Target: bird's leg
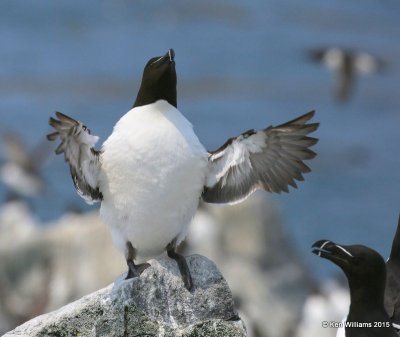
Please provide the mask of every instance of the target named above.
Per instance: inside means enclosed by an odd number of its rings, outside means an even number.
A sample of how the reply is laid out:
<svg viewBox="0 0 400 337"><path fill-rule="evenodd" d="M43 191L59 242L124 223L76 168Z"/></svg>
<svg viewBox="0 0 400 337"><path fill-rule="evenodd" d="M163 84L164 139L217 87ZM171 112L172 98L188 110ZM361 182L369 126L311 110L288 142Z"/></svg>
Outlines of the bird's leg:
<svg viewBox="0 0 400 337"><path fill-rule="evenodd" d="M129 278L139 277L141 274L146 268L150 267L150 263L144 263L136 265L134 262L134 259L136 255L136 251L133 247L130 241L129 243L129 240L126 244L127 248L127 252L126 259L128 267L128 271L127 275L125 279L131 279Z"/></svg>
<svg viewBox="0 0 400 337"><path fill-rule="evenodd" d="M167 254L170 258L174 259L177 263L183 280L184 284L188 291L191 291L193 288L193 283L190 271L188 265L184 256L176 252L176 247L174 243L174 242L167 246Z"/></svg>
<svg viewBox="0 0 400 337"><path fill-rule="evenodd" d="M127 261L128 269L129 267L127 275L125 279L131 279L129 278L139 277L143 271L149 267L150 267L150 264L148 263L144 263L137 265L135 264L133 260L129 259Z"/></svg>

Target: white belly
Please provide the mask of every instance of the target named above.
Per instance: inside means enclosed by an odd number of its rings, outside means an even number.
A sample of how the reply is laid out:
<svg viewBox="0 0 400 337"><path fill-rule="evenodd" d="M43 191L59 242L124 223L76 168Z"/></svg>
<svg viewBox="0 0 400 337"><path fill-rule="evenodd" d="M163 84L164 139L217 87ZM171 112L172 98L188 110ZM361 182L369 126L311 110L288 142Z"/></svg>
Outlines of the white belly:
<svg viewBox="0 0 400 337"><path fill-rule="evenodd" d="M132 109L117 123L112 134L103 145L102 164L102 173L100 179L100 186L104 197L101 207L100 214L104 221L111 226L114 242L124 253L126 249L126 242L130 241L136 250L139 260L146 260L161 254L169 243L175 239L179 242L186 236L187 227L196 211L204 182L207 163L207 153L193 132L191 124L172 106L164 101L158 101L152 105Z"/></svg>

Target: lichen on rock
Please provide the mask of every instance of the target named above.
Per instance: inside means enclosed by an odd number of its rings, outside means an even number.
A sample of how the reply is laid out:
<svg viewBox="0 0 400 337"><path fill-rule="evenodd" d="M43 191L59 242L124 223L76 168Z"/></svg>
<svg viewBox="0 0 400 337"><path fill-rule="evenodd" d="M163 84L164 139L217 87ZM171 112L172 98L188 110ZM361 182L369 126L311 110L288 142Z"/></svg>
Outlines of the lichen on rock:
<svg viewBox="0 0 400 337"><path fill-rule="evenodd" d="M190 337L243 337L247 335L243 324L236 312L231 292L225 280L214 264L203 256L194 255L187 258L194 282L194 289L191 293L184 287L176 262L166 257L162 257L150 261L151 267L145 270L140 278L124 280L122 276L114 283L107 287L84 297L58 310L38 317L25 323L3 336L6 337L45 337L65 337L69 336L94 337L171 337L175 336Z"/></svg>

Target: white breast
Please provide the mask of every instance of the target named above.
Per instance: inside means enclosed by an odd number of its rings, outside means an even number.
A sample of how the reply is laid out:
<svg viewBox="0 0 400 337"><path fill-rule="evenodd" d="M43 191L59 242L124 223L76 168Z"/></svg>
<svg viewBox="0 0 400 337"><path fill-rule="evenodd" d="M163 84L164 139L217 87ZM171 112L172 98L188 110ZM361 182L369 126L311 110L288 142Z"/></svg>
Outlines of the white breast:
<svg viewBox="0 0 400 337"><path fill-rule="evenodd" d="M207 164L207 153L194 133L191 125L175 108L165 101L157 101L156 103L132 109L115 125L113 132L103 145L101 183L101 189L104 198L101 207L101 215L104 221L111 226L115 244L123 251L126 249L126 241L130 241L137 252L139 258L146 259L159 255L175 237L180 242L186 235L187 227L196 210L204 183Z"/></svg>

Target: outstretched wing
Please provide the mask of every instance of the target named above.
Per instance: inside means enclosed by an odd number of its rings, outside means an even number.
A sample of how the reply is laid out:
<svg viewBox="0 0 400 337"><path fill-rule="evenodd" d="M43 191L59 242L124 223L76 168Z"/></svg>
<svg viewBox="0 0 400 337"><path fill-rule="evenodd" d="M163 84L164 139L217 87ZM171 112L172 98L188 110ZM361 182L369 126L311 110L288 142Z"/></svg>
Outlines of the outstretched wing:
<svg viewBox="0 0 400 337"><path fill-rule="evenodd" d="M80 122L73 119L59 112L56 112L57 119L50 117L49 124L57 131L46 136L48 140L53 141L60 137L61 142L55 151L58 154L64 153L64 157L69 165L72 178L76 189L78 193L87 203L92 204L95 202L101 201L103 197L98 185L98 181L101 165L100 158L101 152L94 149L93 147L97 142L99 137L91 135L90 130Z"/></svg>
<svg viewBox="0 0 400 337"><path fill-rule="evenodd" d="M380 59L368 53L364 52L360 52L355 54L354 63L356 70L362 74L372 74L382 70L384 67L384 62Z"/></svg>
<svg viewBox="0 0 400 337"><path fill-rule="evenodd" d="M259 131L251 130L244 132L238 137L229 139L225 144L216 151L210 152L208 171L202 197L205 202L214 203L233 203L243 200L257 189L263 189L270 192L288 192L288 185L297 187L295 180L300 181L304 180L302 173L310 172L310 168L302 162L313 158L317 155L308 148L317 143L318 139L306 136L318 128L319 124L315 123L305 124L314 116L314 110L304 115L284 124L275 127L271 126Z"/></svg>

